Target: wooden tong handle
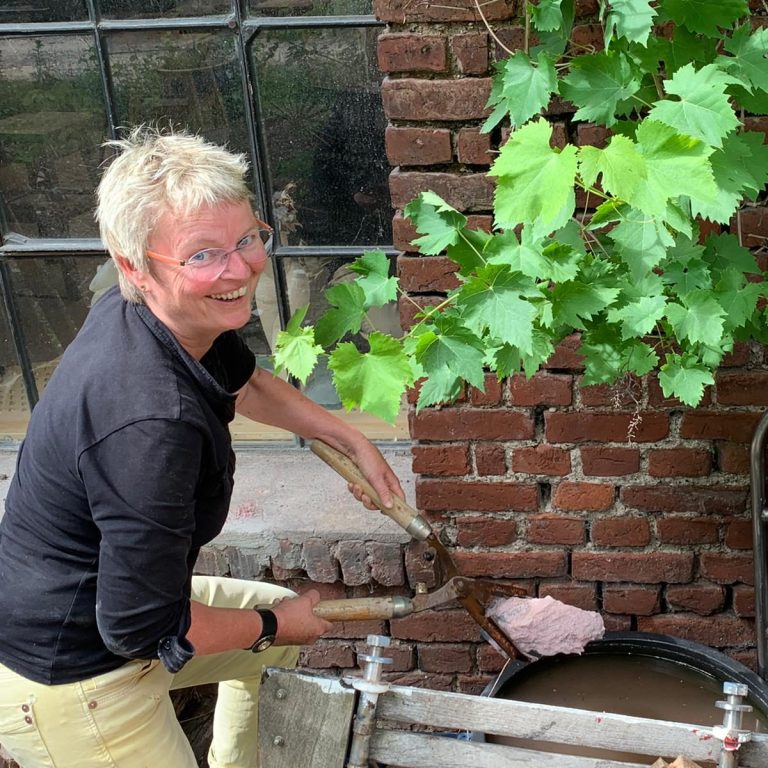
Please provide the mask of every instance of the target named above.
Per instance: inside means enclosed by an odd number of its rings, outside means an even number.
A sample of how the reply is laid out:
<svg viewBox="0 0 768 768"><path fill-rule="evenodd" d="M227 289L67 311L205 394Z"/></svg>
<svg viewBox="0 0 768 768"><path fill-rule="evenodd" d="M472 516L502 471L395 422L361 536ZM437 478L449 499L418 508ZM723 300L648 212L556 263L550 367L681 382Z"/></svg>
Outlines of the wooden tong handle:
<svg viewBox="0 0 768 768"><path fill-rule="evenodd" d="M317 616L331 622L368 620L396 618L410 614L413 610L413 605L408 598L397 596L393 597L383 597L333 600L321 601L314 606L313 613Z"/></svg>
<svg viewBox="0 0 768 768"><path fill-rule="evenodd" d="M380 510L404 529L414 538L421 541L426 540L432 533L431 527L418 512L397 496L393 496L393 507L385 508L377 493L355 464L346 456L322 441L314 439L310 446L312 451L324 461L348 482L359 486Z"/></svg>

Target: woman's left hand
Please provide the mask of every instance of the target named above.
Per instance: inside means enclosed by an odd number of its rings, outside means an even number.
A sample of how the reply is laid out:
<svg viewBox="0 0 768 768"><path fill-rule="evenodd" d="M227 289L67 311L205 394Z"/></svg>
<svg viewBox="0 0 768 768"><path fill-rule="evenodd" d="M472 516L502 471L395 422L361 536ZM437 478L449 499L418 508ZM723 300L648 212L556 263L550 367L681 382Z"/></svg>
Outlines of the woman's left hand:
<svg viewBox="0 0 768 768"><path fill-rule="evenodd" d="M389 509L393 503L393 496L397 496L404 500L405 495L398 478L379 450L365 438L349 448L349 456L376 491L384 507ZM380 508L357 484L349 483L348 487L351 493L369 509L374 510Z"/></svg>

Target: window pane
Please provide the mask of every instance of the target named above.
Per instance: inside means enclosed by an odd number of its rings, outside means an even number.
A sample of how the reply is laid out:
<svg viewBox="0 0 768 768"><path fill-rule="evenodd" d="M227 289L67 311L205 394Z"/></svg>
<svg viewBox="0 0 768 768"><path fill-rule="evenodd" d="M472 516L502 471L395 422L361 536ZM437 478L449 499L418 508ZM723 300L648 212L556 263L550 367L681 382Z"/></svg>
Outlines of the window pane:
<svg viewBox="0 0 768 768"><path fill-rule="evenodd" d="M376 63L376 40L379 29L361 28L282 30L264 30L256 37L252 50L258 81L260 104L273 186L272 191L281 243L293 245L369 245L390 243L392 211L388 191L389 168L384 151L385 120L380 97L381 76Z"/></svg>
<svg viewBox="0 0 768 768"><path fill-rule="evenodd" d="M101 10L105 18L125 19L130 18L145 18L160 17L169 18L211 15L227 13L232 10L232 0L101 0Z"/></svg>
<svg viewBox="0 0 768 768"><path fill-rule="evenodd" d="M77 35L15 38L0 38L0 201L2 216L9 229L29 237L70 237L97 236L97 230L92 217L93 193L98 180L98 166L102 159L100 146L107 132L101 82L94 51L89 38Z"/></svg>
<svg viewBox="0 0 768 768"><path fill-rule="evenodd" d="M202 134L209 140L220 144L227 143L233 151L246 152L248 147L240 73L235 56L235 38L228 32L203 32L176 30L155 32L121 33L108 38L119 125L132 125L152 121L166 126L170 124Z"/></svg>
<svg viewBox="0 0 768 768"><path fill-rule="evenodd" d="M250 15L257 16L281 17L288 16L318 16L369 15L373 13L372 6L372 0L249 0L248 8Z"/></svg>
<svg viewBox="0 0 768 768"><path fill-rule="evenodd" d="M17 23L40 22L70 21L87 20L88 16L85 0L43 0L4 0L0 6L0 23Z"/></svg>

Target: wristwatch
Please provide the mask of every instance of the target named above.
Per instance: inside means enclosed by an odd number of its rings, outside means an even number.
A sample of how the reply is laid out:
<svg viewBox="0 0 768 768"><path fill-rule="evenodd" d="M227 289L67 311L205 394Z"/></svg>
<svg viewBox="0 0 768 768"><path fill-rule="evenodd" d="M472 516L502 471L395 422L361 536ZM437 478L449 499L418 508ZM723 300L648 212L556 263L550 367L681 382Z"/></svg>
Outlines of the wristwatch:
<svg viewBox="0 0 768 768"><path fill-rule="evenodd" d="M272 610L258 607L255 609L260 616L262 621L262 629L261 633L254 643L250 646L249 650L255 653L264 651L273 645L276 637L278 626L277 618L275 614Z"/></svg>

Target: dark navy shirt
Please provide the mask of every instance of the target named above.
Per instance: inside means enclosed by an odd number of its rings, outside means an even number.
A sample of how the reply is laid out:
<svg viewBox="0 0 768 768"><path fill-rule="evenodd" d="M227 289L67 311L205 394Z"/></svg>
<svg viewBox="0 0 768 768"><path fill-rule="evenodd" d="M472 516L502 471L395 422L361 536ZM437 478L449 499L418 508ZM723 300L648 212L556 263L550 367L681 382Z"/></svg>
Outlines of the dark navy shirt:
<svg viewBox="0 0 768 768"><path fill-rule="evenodd" d="M234 461L228 424L234 417L235 394L248 380L256 367L253 355L235 331L222 334L200 362L186 353L166 327L144 306L127 303L114 288L93 306L79 334L68 348L35 409L19 452L0 527L0 662L24 676L46 684L73 682L115 669L130 659L161 658L170 669L179 668L193 652L185 638L190 622L190 581L199 548L218 534L225 521L232 491Z"/></svg>

